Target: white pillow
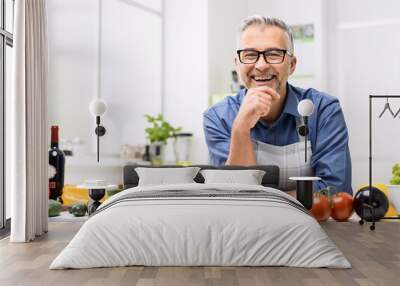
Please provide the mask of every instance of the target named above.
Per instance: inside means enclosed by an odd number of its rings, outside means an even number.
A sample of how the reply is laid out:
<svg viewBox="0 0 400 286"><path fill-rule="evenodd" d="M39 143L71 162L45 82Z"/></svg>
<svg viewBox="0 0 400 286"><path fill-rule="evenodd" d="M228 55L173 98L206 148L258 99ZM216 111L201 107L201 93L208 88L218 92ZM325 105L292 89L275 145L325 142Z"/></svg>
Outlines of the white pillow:
<svg viewBox="0 0 400 286"><path fill-rule="evenodd" d="M262 170L227 170L211 169L207 169L200 172L204 178L206 183L231 183L244 184L257 185L261 185L264 176L266 172Z"/></svg>
<svg viewBox="0 0 400 286"><path fill-rule="evenodd" d="M197 167L165 168L154 168L138 167L134 169L138 175L139 179L138 186L155 185L174 184L195 183L194 179L201 168Z"/></svg>

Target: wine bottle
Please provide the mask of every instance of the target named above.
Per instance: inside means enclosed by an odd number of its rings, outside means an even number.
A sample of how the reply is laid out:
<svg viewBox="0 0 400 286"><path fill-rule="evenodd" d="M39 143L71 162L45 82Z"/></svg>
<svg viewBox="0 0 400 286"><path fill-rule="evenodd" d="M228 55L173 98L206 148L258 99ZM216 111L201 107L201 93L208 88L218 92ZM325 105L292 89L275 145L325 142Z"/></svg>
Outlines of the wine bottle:
<svg viewBox="0 0 400 286"><path fill-rule="evenodd" d="M62 204L62 192L64 185L65 156L63 152L59 148L59 135L58 130L59 132L58 126L51 126L51 146L49 152L49 164L51 171L51 175L53 175L49 180L49 198L51 199L60 201Z"/></svg>

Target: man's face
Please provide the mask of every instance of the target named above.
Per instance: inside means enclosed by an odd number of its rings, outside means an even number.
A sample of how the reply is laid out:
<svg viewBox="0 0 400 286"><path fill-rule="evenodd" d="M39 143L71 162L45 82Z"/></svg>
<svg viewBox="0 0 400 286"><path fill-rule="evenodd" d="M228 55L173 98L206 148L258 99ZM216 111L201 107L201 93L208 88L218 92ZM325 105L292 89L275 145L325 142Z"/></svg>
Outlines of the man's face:
<svg viewBox="0 0 400 286"><path fill-rule="evenodd" d="M235 59L237 70L244 85L249 88L266 85L279 92L283 92L289 76L294 72L296 64L296 57L286 54L282 63L276 64L271 64L267 63L261 54L256 64L245 64L240 62L238 56ZM254 25L247 28L242 34L240 38L240 49L253 49L261 52L270 49L278 49L289 50L289 39L285 31L278 27L272 26L264 26Z"/></svg>

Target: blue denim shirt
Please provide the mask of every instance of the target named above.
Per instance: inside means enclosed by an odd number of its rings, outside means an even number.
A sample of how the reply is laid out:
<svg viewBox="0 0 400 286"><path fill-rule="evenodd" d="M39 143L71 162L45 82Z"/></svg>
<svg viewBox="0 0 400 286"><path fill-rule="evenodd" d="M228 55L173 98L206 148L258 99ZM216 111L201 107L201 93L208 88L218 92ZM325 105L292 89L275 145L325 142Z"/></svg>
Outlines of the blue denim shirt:
<svg viewBox="0 0 400 286"><path fill-rule="evenodd" d="M344 191L352 194L351 179L351 161L348 143L348 133L343 113L337 98L311 88L306 90L287 84L287 95L284 108L278 120L270 126L260 120L251 131L251 138L255 140L278 146L288 145L299 141L296 125L296 117L300 116L297 110L297 100L310 99L314 104L314 112L309 118L309 140L311 141L312 155L310 163L315 175L321 177L321 181L314 182L314 191L333 185L337 191ZM203 125L212 165L224 165L229 155L231 132L233 123L247 90L242 88L236 96L229 96L206 110L203 115Z"/></svg>

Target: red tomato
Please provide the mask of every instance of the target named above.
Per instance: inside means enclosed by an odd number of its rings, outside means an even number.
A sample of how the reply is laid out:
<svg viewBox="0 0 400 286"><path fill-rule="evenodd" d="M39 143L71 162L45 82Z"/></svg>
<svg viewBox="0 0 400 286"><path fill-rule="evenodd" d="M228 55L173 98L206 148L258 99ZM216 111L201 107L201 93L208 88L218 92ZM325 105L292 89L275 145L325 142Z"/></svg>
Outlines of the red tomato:
<svg viewBox="0 0 400 286"><path fill-rule="evenodd" d="M347 221L349 217L353 214L353 197L349 194L345 192L340 192L336 194L334 194L331 198L331 217L337 221L341 222L346 221Z"/></svg>
<svg viewBox="0 0 400 286"><path fill-rule="evenodd" d="M325 221L328 219L331 213L331 207L328 199L326 196L319 193L314 193L313 198L313 205L311 210L310 211L316 220L320 222Z"/></svg>

